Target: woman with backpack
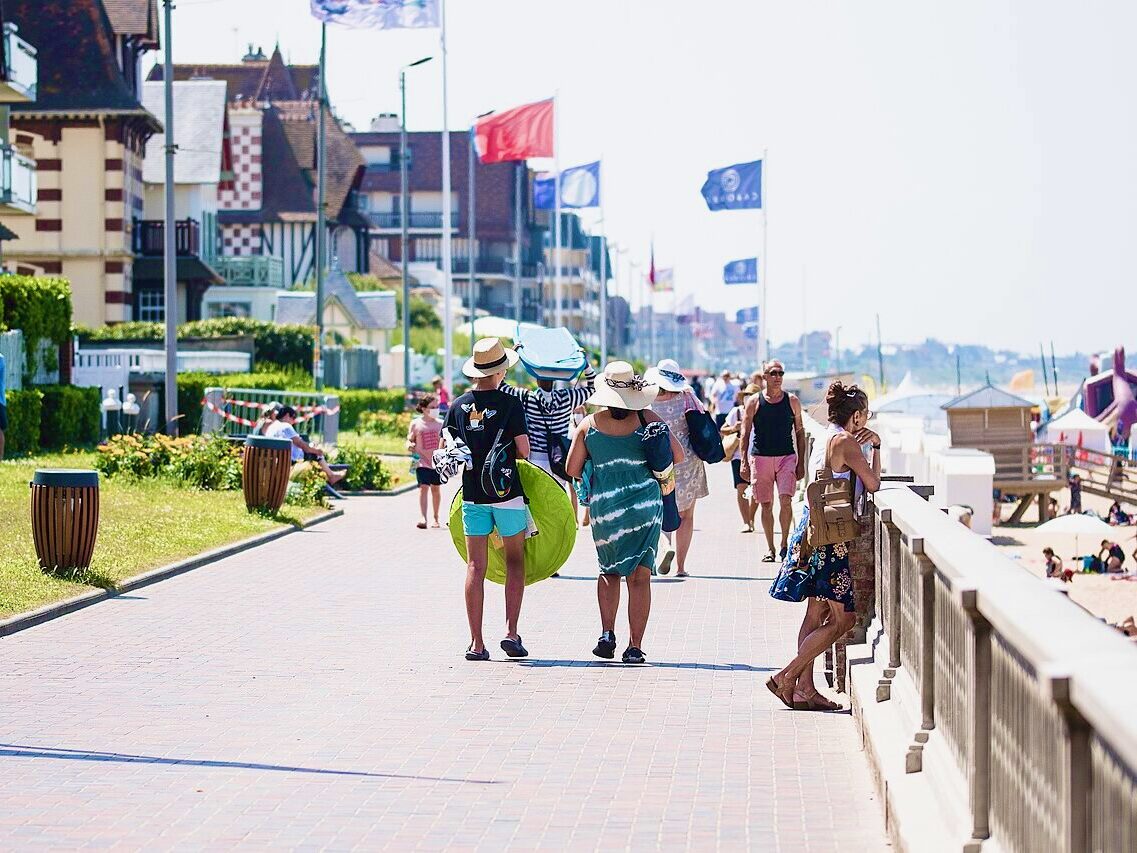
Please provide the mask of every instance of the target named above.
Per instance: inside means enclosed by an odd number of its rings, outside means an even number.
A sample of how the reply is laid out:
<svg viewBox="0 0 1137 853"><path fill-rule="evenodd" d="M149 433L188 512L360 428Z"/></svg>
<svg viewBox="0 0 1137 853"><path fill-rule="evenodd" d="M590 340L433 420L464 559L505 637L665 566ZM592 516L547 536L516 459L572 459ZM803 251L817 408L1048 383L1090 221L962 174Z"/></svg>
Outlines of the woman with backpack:
<svg viewBox="0 0 1137 853"><path fill-rule="evenodd" d="M599 570L597 593L603 631L592 654L611 660L617 647L615 623L620 597L620 579L625 578L628 588L629 644L622 657L624 663L644 663L643 638L650 610L650 573L655 561L664 514L662 490L649 465L644 438L663 428L659 416L648 410L658 390L636 376L630 363L614 361L607 366L588 403L602 408L584 420L573 439L566 462L567 473L576 480L585 476L586 463L591 463L588 478L592 533L598 556ZM671 434L669 441L676 468L683 459L684 450Z"/></svg>
<svg viewBox="0 0 1137 853"><path fill-rule="evenodd" d="M681 523L675 534L675 548L666 552L657 570L658 574L668 575L673 559L677 564L676 577L687 577L686 560L693 539L695 506L697 501L710 495L704 462L694 453L691 443L688 424L685 415L690 410L704 411L702 404L686 380L677 362L672 359L664 359L644 373L644 381L659 388L651 409L659 416L683 449L684 460L675 464L675 495ZM671 543L671 534L666 535Z"/></svg>
<svg viewBox="0 0 1137 853"><path fill-rule="evenodd" d="M781 600L808 600L807 611L800 630L797 656L779 672L766 681L766 685L786 706L798 710L837 710L839 706L820 696L813 683L813 661L853 627L856 617L848 541L817 545L803 560L803 548L809 548L807 532L810 528L811 507L807 505L789 543L789 551L781 571L771 588L771 595ZM848 480L855 476L854 489L876 492L881 482L880 436L865 426L871 417L866 393L856 386L834 381L827 391L829 427L823 443L823 467L836 480Z"/></svg>

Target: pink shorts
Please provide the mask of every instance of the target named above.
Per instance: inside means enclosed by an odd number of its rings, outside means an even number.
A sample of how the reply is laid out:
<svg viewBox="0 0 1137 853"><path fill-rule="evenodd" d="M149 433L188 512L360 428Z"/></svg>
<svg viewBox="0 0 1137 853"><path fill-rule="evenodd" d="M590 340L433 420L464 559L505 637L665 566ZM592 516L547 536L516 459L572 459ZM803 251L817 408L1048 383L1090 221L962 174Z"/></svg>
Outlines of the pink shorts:
<svg viewBox="0 0 1137 853"><path fill-rule="evenodd" d="M779 496L788 498L792 496L796 488L797 479L796 474L796 453L783 456L751 456L749 460L753 498L759 503L773 503L775 481Z"/></svg>

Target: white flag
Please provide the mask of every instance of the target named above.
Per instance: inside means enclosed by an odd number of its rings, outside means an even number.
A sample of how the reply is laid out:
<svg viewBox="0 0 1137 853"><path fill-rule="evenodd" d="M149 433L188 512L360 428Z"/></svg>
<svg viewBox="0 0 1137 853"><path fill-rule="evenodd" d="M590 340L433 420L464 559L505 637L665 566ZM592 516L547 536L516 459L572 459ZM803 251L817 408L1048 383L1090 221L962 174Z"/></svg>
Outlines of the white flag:
<svg viewBox="0 0 1137 853"><path fill-rule="evenodd" d="M311 0L311 10L313 15L322 21L352 27L385 29L396 28L432 28L441 26L440 0Z"/></svg>

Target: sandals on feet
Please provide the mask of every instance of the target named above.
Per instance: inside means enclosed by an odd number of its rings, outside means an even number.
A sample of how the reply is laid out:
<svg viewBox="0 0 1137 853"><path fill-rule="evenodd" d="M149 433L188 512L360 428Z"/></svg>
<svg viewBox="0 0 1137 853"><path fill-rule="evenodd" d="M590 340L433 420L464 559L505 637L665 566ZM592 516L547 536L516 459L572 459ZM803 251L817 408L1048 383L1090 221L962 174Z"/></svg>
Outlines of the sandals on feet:
<svg viewBox="0 0 1137 853"><path fill-rule="evenodd" d="M843 710L843 706L828 699L823 696L818 692L814 692L809 694L802 694L794 693L793 706L795 710L816 711L836 711ZM800 695L804 697L801 701L796 697Z"/></svg>
<svg viewBox="0 0 1137 853"><path fill-rule="evenodd" d="M417 529L421 529L423 530L427 529L427 523L425 522L418 522L416 525Z"/></svg>
<svg viewBox="0 0 1137 853"><path fill-rule="evenodd" d="M490 657L487 649L483 648L480 652L473 651L473 643L467 649L465 653L465 659L468 661L488 661Z"/></svg>
<svg viewBox="0 0 1137 853"><path fill-rule="evenodd" d="M501 641L500 646L510 658L518 658L527 657L529 653L522 644L520 634L516 640L508 637Z"/></svg>
<svg viewBox="0 0 1137 853"><path fill-rule="evenodd" d="M642 651L638 648L633 646L629 646L622 655L622 662L626 664L642 664L647 661Z"/></svg>
<svg viewBox="0 0 1137 853"><path fill-rule="evenodd" d="M665 575L669 574L672 563L675 557L675 551L670 549L664 554L664 555L655 572L659 575Z"/></svg>
<svg viewBox="0 0 1137 853"><path fill-rule="evenodd" d="M770 551L762 558L761 562L768 563L772 563L776 562L776 556L774 552Z"/></svg>
<svg viewBox="0 0 1137 853"><path fill-rule="evenodd" d="M778 683L774 677L771 677L766 680L765 685L787 708L794 709L794 705L792 697L792 687L789 691L785 691Z"/></svg>

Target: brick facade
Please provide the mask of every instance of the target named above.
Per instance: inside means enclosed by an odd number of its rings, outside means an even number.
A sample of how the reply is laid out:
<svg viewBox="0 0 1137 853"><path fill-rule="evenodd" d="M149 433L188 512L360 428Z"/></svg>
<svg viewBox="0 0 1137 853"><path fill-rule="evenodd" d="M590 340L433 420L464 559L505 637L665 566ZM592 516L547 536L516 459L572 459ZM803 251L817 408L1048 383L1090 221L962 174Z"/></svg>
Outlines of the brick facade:
<svg viewBox="0 0 1137 853"><path fill-rule="evenodd" d="M225 211L234 210L258 210L262 207L263 187L262 148L262 112L253 104L231 104L229 110L231 152L234 177L230 188L221 189L219 193L219 209ZM253 254L253 252L234 252L231 254Z"/></svg>

